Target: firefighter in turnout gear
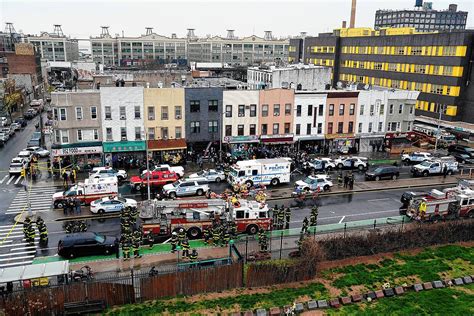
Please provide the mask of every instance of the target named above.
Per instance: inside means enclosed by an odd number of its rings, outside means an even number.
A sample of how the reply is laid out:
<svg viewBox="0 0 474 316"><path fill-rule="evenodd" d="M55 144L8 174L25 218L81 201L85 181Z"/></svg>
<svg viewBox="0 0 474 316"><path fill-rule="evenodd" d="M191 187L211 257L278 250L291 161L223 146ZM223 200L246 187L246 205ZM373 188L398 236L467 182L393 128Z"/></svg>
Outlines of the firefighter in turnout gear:
<svg viewBox="0 0 474 316"><path fill-rule="evenodd" d="M186 237L181 244L181 246L183 249L182 255L184 259L185 258L189 257L189 252L190 246L188 238Z"/></svg>
<svg viewBox="0 0 474 316"><path fill-rule="evenodd" d="M186 237L186 232L185 228L181 227L180 229L179 227L178 234L178 239L179 245L182 245L183 242Z"/></svg>
<svg viewBox="0 0 474 316"><path fill-rule="evenodd" d="M304 238L304 234L300 234L300 236L297 242L298 250L298 252L302 253L301 252L302 246L305 236Z"/></svg>
<svg viewBox="0 0 474 316"><path fill-rule="evenodd" d="M23 232L26 240L28 235L28 230L31 225L32 225L31 220L29 217L26 217L23 224Z"/></svg>
<svg viewBox="0 0 474 316"><path fill-rule="evenodd" d="M219 225L216 224L212 229L212 233L213 245L216 246L219 244L220 234L220 229Z"/></svg>
<svg viewBox="0 0 474 316"><path fill-rule="evenodd" d="M26 241L31 244L35 243L34 242L35 236L36 236L36 232L32 224L28 228Z"/></svg>
<svg viewBox="0 0 474 316"><path fill-rule="evenodd" d="M316 226L317 224L318 211L318 207L316 206L315 206L311 209L310 220L310 226Z"/></svg>
<svg viewBox="0 0 474 316"><path fill-rule="evenodd" d="M230 235L229 228L227 227L223 227L222 230L222 234L221 232L222 237L222 241L221 246L227 246L229 243L230 239Z"/></svg>
<svg viewBox="0 0 474 316"><path fill-rule="evenodd" d="M235 221L231 221L229 224L230 232L232 238L236 238L238 233L237 228L237 223L236 225Z"/></svg>
<svg viewBox="0 0 474 316"><path fill-rule="evenodd" d="M47 228L44 222L45 221L40 221L38 225L38 221L37 220L37 225L40 237L40 244L45 245L47 245L48 241L48 233Z"/></svg>
<svg viewBox="0 0 474 316"><path fill-rule="evenodd" d="M125 240L122 245L122 249L124 260L126 260L130 259L130 242L129 240Z"/></svg>
<svg viewBox="0 0 474 316"><path fill-rule="evenodd" d="M203 234L204 238L204 242L207 244L209 244L209 241L211 237L211 231L210 226L208 226L204 229Z"/></svg>
<svg viewBox="0 0 474 316"><path fill-rule="evenodd" d="M288 206L286 209L285 207L285 229L289 229L290 222L291 218L291 210Z"/></svg>
<svg viewBox="0 0 474 316"><path fill-rule="evenodd" d="M268 252L268 238L263 229L261 234L259 234L259 240L260 252L264 253Z"/></svg>
<svg viewBox="0 0 474 316"><path fill-rule="evenodd" d="M309 222L306 216L303 221L303 224L302 228L301 233L303 233L303 234L307 232L309 226Z"/></svg>
<svg viewBox="0 0 474 316"><path fill-rule="evenodd" d="M140 250L140 241L138 239L134 238L132 240L132 246L134 257L135 258L140 258L142 257L139 252Z"/></svg>
<svg viewBox="0 0 474 316"><path fill-rule="evenodd" d="M278 224L277 225L278 229L283 229L284 222L285 216L285 212L282 204L282 207L278 210L277 215L277 220Z"/></svg>
<svg viewBox="0 0 474 316"><path fill-rule="evenodd" d="M178 235L176 232L173 232L171 237L171 241L170 241L172 248L171 247L171 251L173 254L176 250L177 246L179 242Z"/></svg>
<svg viewBox="0 0 474 316"><path fill-rule="evenodd" d="M190 255L189 256L189 260L190 258L191 262L196 262L198 257L198 253L196 249L193 249Z"/></svg>

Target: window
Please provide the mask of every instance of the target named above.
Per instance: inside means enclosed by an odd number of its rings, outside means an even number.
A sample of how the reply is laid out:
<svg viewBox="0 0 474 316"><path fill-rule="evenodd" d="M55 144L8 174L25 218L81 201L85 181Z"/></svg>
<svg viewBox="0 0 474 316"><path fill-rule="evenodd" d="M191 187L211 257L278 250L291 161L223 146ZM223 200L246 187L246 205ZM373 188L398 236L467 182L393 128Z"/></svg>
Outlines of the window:
<svg viewBox="0 0 474 316"><path fill-rule="evenodd" d="M232 136L232 125L226 125L225 128L225 136Z"/></svg>
<svg viewBox="0 0 474 316"><path fill-rule="evenodd" d="M327 133L329 134L332 134L333 132L333 124L334 123L330 122L328 124L328 129Z"/></svg>
<svg viewBox="0 0 474 316"><path fill-rule="evenodd" d="M155 128L153 127L149 128L148 129L148 139L150 140L154 140L155 138Z"/></svg>
<svg viewBox="0 0 474 316"><path fill-rule="evenodd" d="M208 103L208 111L211 112L218 112L218 100L209 100Z"/></svg>
<svg viewBox="0 0 474 316"><path fill-rule="evenodd" d="M296 135L300 135L301 124L296 124Z"/></svg>
<svg viewBox="0 0 474 316"><path fill-rule="evenodd" d="M59 120L58 110L57 108L53 108L53 116L54 120ZM61 140L56 141L59 143L60 141Z"/></svg>
<svg viewBox="0 0 474 316"><path fill-rule="evenodd" d="M263 135L267 135L268 131L268 125L266 124L262 124L261 127L261 134Z"/></svg>
<svg viewBox="0 0 474 316"><path fill-rule="evenodd" d="M339 110L339 114L340 116L344 115L344 110L345 106L344 104L340 104Z"/></svg>
<svg viewBox="0 0 474 316"><path fill-rule="evenodd" d="M245 115L245 105L238 105L238 117L244 117Z"/></svg>
<svg viewBox="0 0 474 316"><path fill-rule="evenodd" d="M140 119L141 117L141 113L140 106L135 106L134 109L134 118L136 119Z"/></svg>
<svg viewBox="0 0 474 316"><path fill-rule="evenodd" d="M190 103L190 112L200 112L200 101L198 100L191 100Z"/></svg>
<svg viewBox="0 0 474 316"><path fill-rule="evenodd" d="M198 121L194 121L190 122L191 133L200 133L200 122Z"/></svg>
<svg viewBox="0 0 474 316"><path fill-rule="evenodd" d="M330 104L329 107L329 116L334 116L334 104Z"/></svg>
<svg viewBox="0 0 474 316"><path fill-rule="evenodd" d="M92 106L90 109L91 115L91 119L97 119L97 108L96 106Z"/></svg>
<svg viewBox="0 0 474 316"><path fill-rule="evenodd" d="M120 106L119 109L120 120L126 120L126 110L125 106Z"/></svg>
<svg viewBox="0 0 474 316"><path fill-rule="evenodd" d="M379 113L380 115L384 115L384 104L381 104L380 107Z"/></svg>
<svg viewBox="0 0 474 316"><path fill-rule="evenodd" d="M307 124L306 133L307 135L311 135L311 123L309 123Z"/></svg>
<svg viewBox="0 0 474 316"><path fill-rule="evenodd" d="M363 123L359 123L358 126L358 133L362 133L363 127Z"/></svg>
<svg viewBox="0 0 474 316"><path fill-rule="evenodd" d="M141 140L141 127L137 126L139 127L135 127L135 140Z"/></svg>
<svg viewBox="0 0 474 316"><path fill-rule="evenodd" d="M322 123L318 123L317 126L317 133L320 134L322 133Z"/></svg>
<svg viewBox="0 0 474 316"><path fill-rule="evenodd" d="M392 104L390 104L389 109L389 114L393 114L394 109L394 105Z"/></svg>
<svg viewBox="0 0 474 316"><path fill-rule="evenodd" d="M401 104L399 105L399 109L398 113L401 114L403 113L403 104Z"/></svg>
<svg viewBox="0 0 474 316"><path fill-rule="evenodd" d="M250 124L249 136L250 135L256 135L256 124Z"/></svg>
<svg viewBox="0 0 474 316"><path fill-rule="evenodd" d="M370 116L373 116L374 114L374 104L371 104L370 107Z"/></svg>
<svg viewBox="0 0 474 316"><path fill-rule="evenodd" d="M272 134L275 135L279 134L279 123L274 123L273 126Z"/></svg>
<svg viewBox="0 0 474 316"><path fill-rule="evenodd" d="M401 127L401 122L397 122L396 130L399 131Z"/></svg>
<svg viewBox="0 0 474 316"><path fill-rule="evenodd" d="M322 104L320 104L318 108L318 114L319 116L323 116L324 112L324 105Z"/></svg>
<svg viewBox="0 0 474 316"><path fill-rule="evenodd" d="M354 115L355 113L355 104L350 104L350 108L349 115Z"/></svg>
<svg viewBox="0 0 474 316"><path fill-rule="evenodd" d="M212 120L214 121L209 121L208 126L208 132L210 133L214 133L218 132L218 121L216 120Z"/></svg>
<svg viewBox="0 0 474 316"><path fill-rule="evenodd" d="M67 130L62 130L61 133L61 143L69 143L69 131Z"/></svg>
<svg viewBox="0 0 474 316"><path fill-rule="evenodd" d="M161 109L161 119L164 120L168 120L168 106L162 106Z"/></svg>
<svg viewBox="0 0 474 316"><path fill-rule="evenodd" d="M343 133L344 122L338 122L338 131L336 132L340 133Z"/></svg>
<svg viewBox="0 0 474 316"><path fill-rule="evenodd" d="M268 104L263 104L262 107L262 117L267 117L268 115Z"/></svg>
<svg viewBox="0 0 474 316"><path fill-rule="evenodd" d="M280 114L280 104L274 104L273 107L273 115L275 116L279 116Z"/></svg>
<svg viewBox="0 0 474 316"><path fill-rule="evenodd" d="M59 109L60 115L60 120L62 121L66 121L67 119L66 110L65 108L61 108Z"/></svg>
<svg viewBox="0 0 474 316"><path fill-rule="evenodd" d="M383 122L379 122L378 125L378 132L381 132L383 127Z"/></svg>
<svg viewBox="0 0 474 316"><path fill-rule="evenodd" d="M250 117L256 117L256 104L251 104L250 107Z"/></svg>
<svg viewBox="0 0 474 316"><path fill-rule="evenodd" d="M308 105L307 114L308 116L312 116L313 114L313 105Z"/></svg>
<svg viewBox="0 0 474 316"><path fill-rule="evenodd" d="M169 136L168 131L168 127L162 127L161 130L161 138L164 139L168 139Z"/></svg>
<svg viewBox="0 0 474 316"><path fill-rule="evenodd" d="M359 111L360 115L364 115L364 107L365 107L362 103L359 107L360 109L360 113Z"/></svg>
<svg viewBox="0 0 474 316"><path fill-rule="evenodd" d="M112 141L113 137L112 136L112 128L108 127L107 129L106 127L106 141Z"/></svg>
<svg viewBox="0 0 474 316"><path fill-rule="evenodd" d="M414 107L413 106L409 106L409 114L413 114L413 111Z"/></svg>
<svg viewBox="0 0 474 316"><path fill-rule="evenodd" d="M83 130L79 129L77 131L77 139L78 141L82 141L83 139L82 135L82 131Z"/></svg>
<svg viewBox="0 0 474 316"><path fill-rule="evenodd" d="M181 119L182 117L182 111L181 106L175 106L175 119Z"/></svg>
<svg viewBox="0 0 474 316"><path fill-rule="evenodd" d="M354 121L353 123L352 121L348 123L348 133L353 133L353 127Z"/></svg>
<svg viewBox="0 0 474 316"><path fill-rule="evenodd" d="M154 106L148 106L148 120L155 120L155 110Z"/></svg>
<svg viewBox="0 0 474 316"><path fill-rule="evenodd" d="M182 138L182 128L180 126L176 126L178 127L175 127L175 138L178 139Z"/></svg>
<svg viewBox="0 0 474 316"><path fill-rule="evenodd" d="M225 117L232 117L232 105L226 105L226 108Z"/></svg>
<svg viewBox="0 0 474 316"><path fill-rule="evenodd" d="M98 129L93 129L93 138L94 140L98 140L99 138Z"/></svg>
<svg viewBox="0 0 474 316"><path fill-rule="evenodd" d="M121 140L127 140L127 131L126 127L121 127L120 134L121 132Z"/></svg>
<svg viewBox="0 0 474 316"><path fill-rule="evenodd" d="M82 107L76 107L76 120L82 120L83 118Z"/></svg>
<svg viewBox="0 0 474 316"><path fill-rule="evenodd" d="M243 136L244 134L244 125L238 125L238 136Z"/></svg>
<svg viewBox="0 0 474 316"><path fill-rule="evenodd" d="M284 132L285 134L289 134L291 129L291 124L289 123L284 123Z"/></svg>
<svg viewBox="0 0 474 316"><path fill-rule="evenodd" d="M286 116L291 115L291 104L285 104L285 114Z"/></svg>
<svg viewBox="0 0 474 316"><path fill-rule="evenodd" d="M368 126L368 132L371 133L372 131L372 127L373 123L371 121Z"/></svg>
<svg viewBox="0 0 474 316"><path fill-rule="evenodd" d="M302 106L301 105L297 105L296 115L297 117L301 117Z"/></svg>

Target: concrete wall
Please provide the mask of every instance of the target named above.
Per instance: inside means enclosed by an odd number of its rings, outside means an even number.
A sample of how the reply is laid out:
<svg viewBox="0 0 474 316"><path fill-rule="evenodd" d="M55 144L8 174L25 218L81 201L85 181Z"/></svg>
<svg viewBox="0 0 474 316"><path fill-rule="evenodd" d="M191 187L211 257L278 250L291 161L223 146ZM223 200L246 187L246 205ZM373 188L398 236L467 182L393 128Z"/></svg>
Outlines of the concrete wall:
<svg viewBox="0 0 474 316"><path fill-rule="evenodd" d="M324 90L327 84L331 84L331 68L327 67L317 67L306 69L305 68L299 69L297 68L293 69L289 69L277 70L273 71L272 81L271 88L282 88L285 82L288 87L292 87L296 89L297 86L301 84L301 89L306 90Z"/></svg>

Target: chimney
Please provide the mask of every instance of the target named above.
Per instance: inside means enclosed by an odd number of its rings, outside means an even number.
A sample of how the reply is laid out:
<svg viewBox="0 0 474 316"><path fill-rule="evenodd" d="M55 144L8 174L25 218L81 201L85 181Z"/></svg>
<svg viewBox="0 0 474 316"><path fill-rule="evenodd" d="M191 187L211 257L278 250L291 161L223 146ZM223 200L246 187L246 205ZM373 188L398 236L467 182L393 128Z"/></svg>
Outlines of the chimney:
<svg viewBox="0 0 474 316"><path fill-rule="evenodd" d="M194 39L196 37L194 33L194 31L195 29L190 28L186 30L188 31L187 35L187 38L190 39Z"/></svg>
<svg viewBox="0 0 474 316"><path fill-rule="evenodd" d="M347 21L343 20L345 21L342 21L342 28L346 28L347 26Z"/></svg>
<svg viewBox="0 0 474 316"><path fill-rule="evenodd" d="M272 40L273 40L272 31L265 31L265 34L264 39L269 41Z"/></svg>
<svg viewBox="0 0 474 316"><path fill-rule="evenodd" d="M171 36L171 38L176 39L177 38L177 34L176 33L172 33Z"/></svg>
<svg viewBox="0 0 474 316"><path fill-rule="evenodd" d="M349 27L352 28L356 27L355 26L356 9L356 0L352 0L351 10L350 23Z"/></svg>
<svg viewBox="0 0 474 316"><path fill-rule="evenodd" d="M102 38L106 37L110 37L109 30L108 32L109 26L101 26L101 30L102 29L100 37Z"/></svg>
<svg viewBox="0 0 474 316"><path fill-rule="evenodd" d="M151 35L153 32L153 28L151 27L146 27L146 36Z"/></svg>
<svg viewBox="0 0 474 316"><path fill-rule="evenodd" d="M234 32L234 30L227 30L227 39L235 39Z"/></svg>

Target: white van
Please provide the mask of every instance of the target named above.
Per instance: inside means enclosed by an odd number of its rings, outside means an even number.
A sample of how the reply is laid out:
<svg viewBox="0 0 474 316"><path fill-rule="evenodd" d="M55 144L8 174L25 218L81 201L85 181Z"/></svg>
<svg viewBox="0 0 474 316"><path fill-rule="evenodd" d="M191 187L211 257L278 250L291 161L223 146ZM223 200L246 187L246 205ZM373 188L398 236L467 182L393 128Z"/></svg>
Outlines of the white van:
<svg viewBox="0 0 474 316"><path fill-rule="evenodd" d="M281 183L290 183L291 165L292 162L290 158L273 158L271 159L260 159L239 161L231 167L230 173L228 177L228 182L232 185L245 183L249 187L255 184L259 184L276 186Z"/></svg>
<svg viewBox="0 0 474 316"><path fill-rule="evenodd" d="M30 162L30 161L32 157L32 153L29 151L20 151L18 155L16 156L19 158L23 158L27 163Z"/></svg>

